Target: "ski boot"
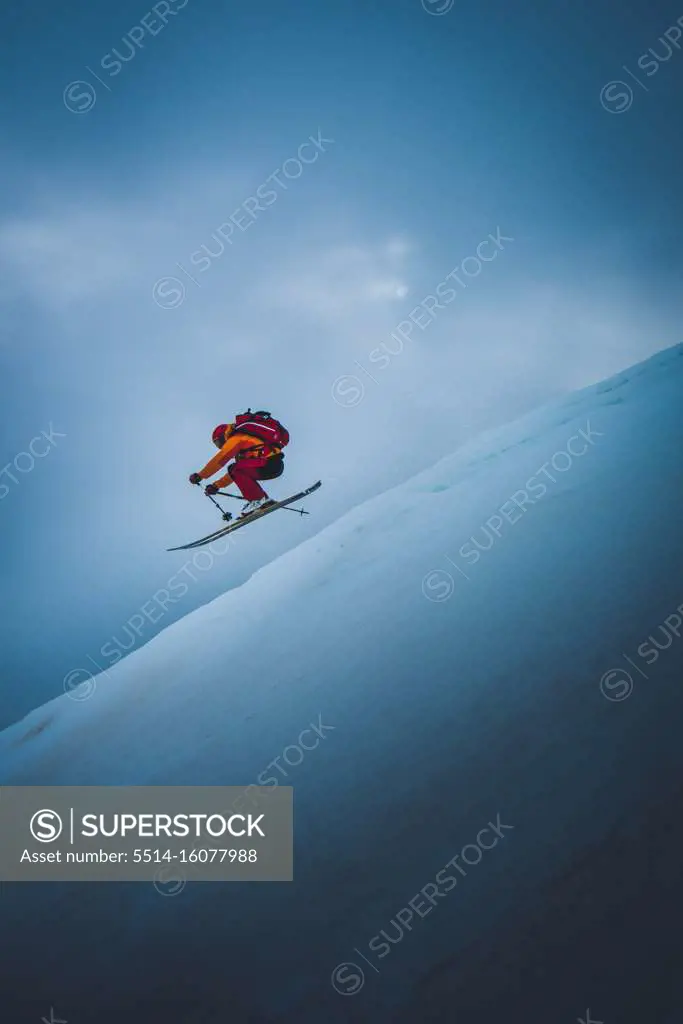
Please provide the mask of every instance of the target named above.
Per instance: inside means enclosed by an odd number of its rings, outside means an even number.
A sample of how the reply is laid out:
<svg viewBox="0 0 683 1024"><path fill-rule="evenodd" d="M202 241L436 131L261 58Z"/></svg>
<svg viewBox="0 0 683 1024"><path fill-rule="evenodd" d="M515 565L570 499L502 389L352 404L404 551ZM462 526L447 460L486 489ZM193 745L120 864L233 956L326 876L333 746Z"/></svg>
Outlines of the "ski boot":
<svg viewBox="0 0 683 1024"><path fill-rule="evenodd" d="M266 494L264 497L248 502L243 508L239 517L241 519L248 516L270 504L275 504Z"/></svg>

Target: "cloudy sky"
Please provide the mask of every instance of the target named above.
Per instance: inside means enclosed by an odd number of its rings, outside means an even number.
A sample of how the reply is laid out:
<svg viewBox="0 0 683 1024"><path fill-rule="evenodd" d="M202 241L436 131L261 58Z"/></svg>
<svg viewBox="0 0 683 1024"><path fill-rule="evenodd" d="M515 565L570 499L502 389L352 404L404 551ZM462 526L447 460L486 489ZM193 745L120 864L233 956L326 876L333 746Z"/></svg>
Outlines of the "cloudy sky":
<svg viewBox="0 0 683 1024"><path fill-rule="evenodd" d="M2 532L2 725L63 690L63 679L108 667L123 654L360 501L431 464L475 434L680 341L681 88L680 9L661 0L626 8L615 0L510 4L509 0L344 0L200 4L198 0L34 7L13 0L2 12L2 136L0 242L2 406L0 528ZM270 492L282 496L321 477L325 486L309 505L309 520L283 514L240 534L231 551L195 566L164 549L214 529L214 511L186 479L209 458L212 427L248 406L270 408L292 431L286 475ZM150 613L150 599L173 580L174 601Z"/></svg>

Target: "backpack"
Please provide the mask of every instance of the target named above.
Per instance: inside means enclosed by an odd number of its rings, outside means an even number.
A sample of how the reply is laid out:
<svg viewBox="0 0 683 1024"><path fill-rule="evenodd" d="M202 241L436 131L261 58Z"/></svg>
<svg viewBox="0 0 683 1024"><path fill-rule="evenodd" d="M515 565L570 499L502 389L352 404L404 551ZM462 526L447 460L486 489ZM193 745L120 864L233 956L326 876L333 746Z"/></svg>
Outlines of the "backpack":
<svg viewBox="0 0 683 1024"><path fill-rule="evenodd" d="M245 413L240 414L235 417L233 433L242 433L255 438L261 442L279 448L285 447L289 443L290 435L286 428L267 411L252 412L249 408Z"/></svg>

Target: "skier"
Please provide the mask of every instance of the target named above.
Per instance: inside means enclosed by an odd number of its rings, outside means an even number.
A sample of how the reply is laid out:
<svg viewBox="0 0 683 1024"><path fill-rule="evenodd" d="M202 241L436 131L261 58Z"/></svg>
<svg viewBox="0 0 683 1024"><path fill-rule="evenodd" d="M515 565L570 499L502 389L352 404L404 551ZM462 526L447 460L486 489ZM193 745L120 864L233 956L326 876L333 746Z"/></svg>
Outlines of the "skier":
<svg viewBox="0 0 683 1024"><path fill-rule="evenodd" d="M289 432L269 412L261 411L252 413L250 409L235 417L234 422L216 426L211 438L219 451L201 470L190 475L189 482L198 486L204 480L213 476L234 458L225 475L217 481L206 486L205 493L211 496L234 482L247 503L243 509L240 518L273 503L258 481L275 479L284 472L284 455L282 449L289 443Z"/></svg>

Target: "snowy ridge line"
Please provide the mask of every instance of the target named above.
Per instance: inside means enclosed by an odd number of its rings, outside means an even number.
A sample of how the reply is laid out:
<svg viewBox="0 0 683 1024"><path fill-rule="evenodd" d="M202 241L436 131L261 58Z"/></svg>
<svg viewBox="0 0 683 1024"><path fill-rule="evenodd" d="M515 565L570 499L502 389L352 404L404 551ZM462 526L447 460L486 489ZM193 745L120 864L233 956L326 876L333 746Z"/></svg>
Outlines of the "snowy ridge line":
<svg viewBox="0 0 683 1024"><path fill-rule="evenodd" d="M247 629L249 615L244 600L247 593L254 601L253 615L267 617L280 606L283 595L317 587L316 578L348 560L349 552L339 553L344 543L353 543L358 551L371 520L384 518L387 539L395 529L396 499L400 500L401 515L413 515L428 522L439 513L443 490L470 491L467 472L479 466L501 469L501 457L531 439L552 441L552 432L583 420L601 407L595 396L611 405L613 391L630 392L637 380L637 394L645 383L660 386L671 381L672 373L662 374L662 370L683 372L683 344L663 351L605 381L572 393L559 403L546 405L508 424L485 433L404 482L360 504L316 534L257 570L247 581L176 621L108 670L108 684L98 688L96 700L78 701L65 694L55 697L0 732L0 745L21 742L21 735L40 735L66 700L77 717L86 704L98 704L106 695L107 705L122 682L155 661L156 650L183 653L188 634L196 640L206 632L205 643L213 643L213 620L230 618L233 609L240 605L240 624L232 628ZM475 524L491 516L485 505L482 513L476 513ZM452 585L445 576L436 582L442 594L445 584ZM379 547L379 537L372 536L373 549ZM418 578L426 580L424 567ZM487 500L489 510L497 505Z"/></svg>
<svg viewBox="0 0 683 1024"><path fill-rule="evenodd" d="M457 465L472 456L477 456L477 464L485 458L493 458L522 443L530 438L519 439L538 424L546 432L554 427L569 423L585 415L579 407L584 407L594 395L608 394L629 384L639 377L649 375L655 384L659 381L658 369L669 365L680 373L683 369L674 361L679 357L683 357L683 343L661 351L645 360L606 379L568 393L564 398L544 404L507 423L487 430L467 441L451 454L445 456L432 466L412 476L409 483L417 483L426 479L440 467ZM492 452L491 445L500 441L507 441L507 446L500 452ZM545 422L550 414L558 422ZM591 404L591 411L595 412L599 406ZM558 417L564 417L570 412L570 419ZM515 427L519 432L515 438ZM463 468L471 466L468 462Z"/></svg>

